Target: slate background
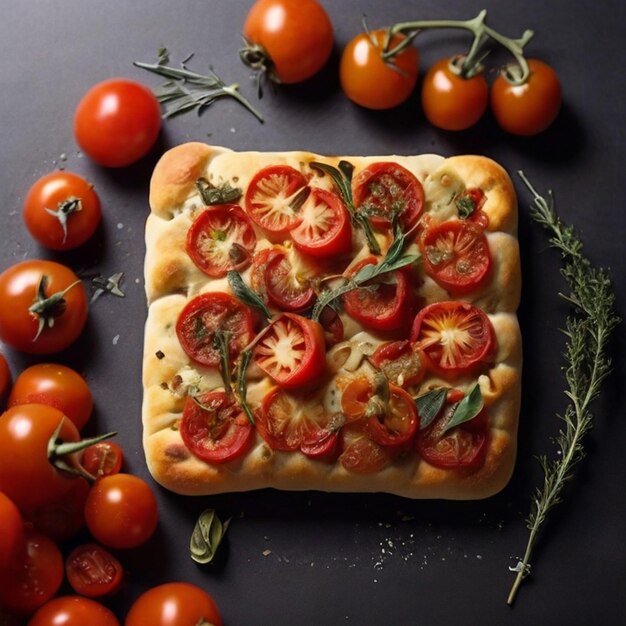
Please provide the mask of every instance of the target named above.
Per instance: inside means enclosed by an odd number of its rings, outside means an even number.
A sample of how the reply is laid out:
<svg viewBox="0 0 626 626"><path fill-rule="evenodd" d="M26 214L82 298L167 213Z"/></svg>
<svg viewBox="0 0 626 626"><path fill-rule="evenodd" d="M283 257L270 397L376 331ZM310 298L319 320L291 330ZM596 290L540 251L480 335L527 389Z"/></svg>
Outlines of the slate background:
<svg viewBox="0 0 626 626"><path fill-rule="evenodd" d="M158 47L168 46L174 63L195 52L189 67L202 72L210 63L226 81L241 83L242 92L254 100L254 83L238 59L239 35L250 2L237 0L110 0L106 2L67 0L2 0L0 27L0 207L0 271L23 258L53 258L86 272L125 272L125 298L102 297L92 308L88 328L75 347L53 358L83 372L93 389L97 408L87 433L116 429L127 456L127 469L149 479L140 444L141 365L142 333L146 310L142 285L143 225L148 212L147 187L151 171L162 150L187 140L201 140L238 149L280 150L303 149L331 154L483 153L499 161L512 173L522 168L540 190L554 189L562 219L579 227L591 260L612 270L620 315L625 311L623 167L626 160L624 88L619 66L626 34L626 5L616 0L459 1L344 0L324 3L335 27L336 50L328 67L308 84L269 90L258 105L267 121L262 125L235 102L221 100L199 118L195 113L166 122L157 146L142 162L120 171L101 168L79 153L72 134L72 115L78 100L94 82L123 75L156 87L160 79L131 66L133 60L154 61ZM588 453L562 505L555 510L536 550L533 577L524 584L513 610L504 603L514 576L507 571L526 544L525 516L540 473L533 455L556 452L552 439L560 425L553 415L564 408L560 367L566 305L555 296L562 287L558 254L548 248L545 234L528 218L529 195L515 179L520 201L520 236L524 281L520 317L525 343L524 388L517 469L507 489L485 502L416 502L385 495L259 492L193 499L175 496L157 487L162 522L154 539L146 546L119 555L127 571L127 585L110 603L121 619L133 598L147 587L170 580L188 580L207 587L219 604L226 626L257 624L481 624L600 625L618 623L626 617L623 596L626 573L625 423L621 388L625 373L623 326L612 344L615 370L597 404L595 429L586 442ZM417 94L396 111L373 113L352 105L342 94L335 76L340 50L360 30L362 13L373 27L410 19L469 18L485 7L490 26L515 37L530 27L537 32L526 52L553 64L563 81L565 105L554 127L538 138L517 139L500 132L489 116L469 132L447 133L431 128L422 117ZM82 174L94 182L103 204L104 222L94 242L73 254L54 254L32 242L21 220L22 201L30 185L42 175L59 167ZM187 557L187 541L197 515L208 505L224 516L235 516L217 564L198 567ZM465 33L436 31L419 36L422 72L439 57L465 50L470 41ZM2 346L15 374L36 360Z"/></svg>

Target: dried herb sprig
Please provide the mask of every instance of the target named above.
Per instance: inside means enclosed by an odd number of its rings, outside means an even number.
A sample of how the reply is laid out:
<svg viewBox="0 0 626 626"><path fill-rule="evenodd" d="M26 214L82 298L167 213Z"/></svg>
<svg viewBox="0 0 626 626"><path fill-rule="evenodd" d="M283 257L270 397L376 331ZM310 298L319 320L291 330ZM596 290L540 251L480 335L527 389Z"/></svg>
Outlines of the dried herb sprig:
<svg viewBox="0 0 626 626"><path fill-rule="evenodd" d="M522 581L530 574L532 553L540 530L550 510L561 501L564 487L573 477L575 467L585 456L583 440L593 425L593 415L589 406L599 395L602 383L611 371L611 361L605 352L611 333L620 321L614 310L615 298L608 273L605 269L595 267L583 253L583 244L573 227L563 223L556 213L552 191L547 200L536 191L523 173L519 172L520 177L534 197L530 212L532 219L551 232L550 245L559 250L564 263L562 273L571 291L567 295L559 294L573 306L572 311L566 320L564 332L567 338L565 353L566 364L563 368L566 384L565 394L569 401L563 414L558 416L564 424L557 437L558 457L551 461L544 455L538 458L544 474L544 483L534 493L527 525L530 532L524 556L510 570L518 573L506 601L512 606Z"/></svg>

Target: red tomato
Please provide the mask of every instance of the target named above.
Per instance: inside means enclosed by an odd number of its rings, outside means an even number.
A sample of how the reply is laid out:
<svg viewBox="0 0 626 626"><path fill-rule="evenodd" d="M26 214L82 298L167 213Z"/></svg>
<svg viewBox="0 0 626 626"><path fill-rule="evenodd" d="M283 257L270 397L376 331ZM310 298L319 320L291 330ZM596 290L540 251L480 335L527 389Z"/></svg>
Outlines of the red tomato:
<svg viewBox="0 0 626 626"><path fill-rule="evenodd" d="M16 504L6 495L0 491L0 528L3 530L0 534L0 570L6 569L13 561L21 555L25 548L24 531L24 525L22 517Z"/></svg>
<svg viewBox="0 0 626 626"><path fill-rule="evenodd" d="M339 457L339 461L343 468L353 473L360 474L370 474L379 472L388 465L391 459L389 448L382 446L371 439L362 429L351 426L342 430L342 445L343 449Z"/></svg>
<svg viewBox="0 0 626 626"><path fill-rule="evenodd" d="M333 47L333 31L331 22L324 8L315 0L257 0L249 11L244 24L243 33L248 43L247 50L242 52L242 59L256 69L260 63L271 80L282 83L297 83L309 78L321 70L329 58Z"/></svg>
<svg viewBox="0 0 626 626"><path fill-rule="evenodd" d="M84 378L74 370L64 365L47 363L33 365L25 369L18 375L9 397L8 406L35 403L50 405L62 411L74 424L80 430L84 427L92 413L93 405L93 399L92 394Z"/></svg>
<svg viewBox="0 0 626 626"><path fill-rule="evenodd" d="M353 199L357 211L366 211L371 217L371 222L378 226L389 226L393 215L397 215L405 232L411 229L417 222L424 206L424 191L421 183L410 171L396 163L390 162L379 162L370 165L358 173L352 181Z"/></svg>
<svg viewBox="0 0 626 626"><path fill-rule="evenodd" d="M295 389L318 381L324 372L326 366L324 336L323 330L317 322L292 313L285 313L272 324L255 346L253 356L255 363L279 385L287 389Z"/></svg>
<svg viewBox="0 0 626 626"><path fill-rule="evenodd" d="M186 243L186 249L188 254L197 267L209 276L217 278L225 276L229 270L239 271L247 267L256 246L256 235L248 218L239 206L226 204L213 206L206 209L196 218L188 231Z"/></svg>
<svg viewBox="0 0 626 626"><path fill-rule="evenodd" d="M313 188L309 196L298 212L298 216L301 220L300 224L291 230L291 236L297 248L302 252L318 257L328 257L340 255L349 252L352 247L352 231L348 212L340 198L334 193L318 188Z"/></svg>
<svg viewBox="0 0 626 626"><path fill-rule="evenodd" d="M363 417L365 411L372 394L372 382L367 378L363 376L354 379L343 389L341 397L341 410L347 421L349 423L359 420Z"/></svg>
<svg viewBox="0 0 626 626"><path fill-rule="evenodd" d="M254 335L254 318L250 309L233 296L222 292L209 292L197 296L187 303L178 317L176 332L181 345L186 354L197 363L210 367L217 367L220 361L220 352L214 340L216 331L222 331L228 334L228 342L230 358L234 360L245 346L251 341Z"/></svg>
<svg viewBox="0 0 626 626"><path fill-rule="evenodd" d="M20 614L31 614L54 596L58 590L63 580L63 560L61 552L55 543L44 535L34 530L26 528L25 533L26 550L8 568L0 571L0 606Z"/></svg>
<svg viewBox="0 0 626 626"><path fill-rule="evenodd" d="M185 404L180 425L180 433L184 443L195 456L208 463L221 463L229 461L243 454L250 446L253 436L253 431L251 423L241 407L232 397L222 391L211 391L193 397L188 397Z"/></svg>
<svg viewBox="0 0 626 626"><path fill-rule="evenodd" d="M270 303L282 311L301 311L311 306L317 297L315 292L306 278L302 277L292 265L287 251L281 252L276 251L271 253L265 266L264 275L264 288Z"/></svg>
<svg viewBox="0 0 626 626"><path fill-rule="evenodd" d="M245 207L248 214L256 224L269 233L275 235L284 235L299 224L301 219L297 212L299 200L304 189L307 185L307 181L303 174L290 166L282 165L274 165L263 168L252 179L245 194Z"/></svg>
<svg viewBox="0 0 626 626"><path fill-rule="evenodd" d="M492 261L487 240L481 227L473 223L462 220L450 220L427 229L420 241L423 265L426 273L453 296L463 296L480 289L489 278Z"/></svg>
<svg viewBox="0 0 626 626"><path fill-rule="evenodd" d="M120 473L123 462L123 452L121 447L114 442L108 441L101 441L90 446L84 450L81 462L86 471L97 478L102 476Z"/></svg>
<svg viewBox="0 0 626 626"><path fill-rule="evenodd" d="M79 147L98 164L108 167L122 167L130 165L148 153L154 144L159 134L161 126L161 118L160 105L153 93L145 85L125 79L115 78L101 82L90 88L80 101L76 109L74 119L74 134Z"/></svg>
<svg viewBox="0 0 626 626"><path fill-rule="evenodd" d="M0 353L0 410L3 406L3 404L11 387L12 379L11 372L5 357Z"/></svg>
<svg viewBox="0 0 626 626"><path fill-rule="evenodd" d="M361 33L351 40L342 53L340 64L340 82L345 95L355 103L367 108L376 110L387 109L397 106L409 98L416 84L419 68L419 57L417 49L411 45L394 57L393 61L387 63L382 59L381 54L387 35L386 30L377 30L367 33ZM388 49L392 49L405 40L404 35L396 34L391 38Z"/></svg>
<svg viewBox="0 0 626 626"><path fill-rule="evenodd" d="M91 489L85 507L85 517L88 529L96 540L105 546L117 549L133 548L143 544L153 535L158 522L158 509L156 497L148 484L138 476L120 473L99 478Z"/></svg>
<svg viewBox="0 0 626 626"><path fill-rule="evenodd" d="M344 327L342 319L336 311L330 306L325 306L320 315L319 321L324 330L325 340L327 346L332 346L343 341L344 339Z"/></svg>
<svg viewBox="0 0 626 626"><path fill-rule="evenodd" d="M425 352L429 366L435 373L448 378L466 374L487 363L493 356L496 346L495 332L489 318L481 309L468 303L452 301L445 301L431 304L420 311L416 317L412 328L411 341L416 343Z"/></svg>
<svg viewBox="0 0 626 626"><path fill-rule="evenodd" d="M530 75L526 83L519 85L514 85L506 79L507 68L497 77L492 86L490 102L492 111L497 122L503 130L515 135L528 136L539 134L548 128L556 118L561 108L562 99L560 82L557 74L550 66L538 60L528 59Z"/></svg>
<svg viewBox="0 0 626 626"><path fill-rule="evenodd" d="M30 187L24 202L23 216L27 228L34 239L47 248L61 251L73 249L84 243L93 235L101 220L101 212L100 201L92 185L79 175L65 171L57 171L43 176Z"/></svg>
<svg viewBox="0 0 626 626"><path fill-rule="evenodd" d="M221 616L214 600L205 590L190 583L180 582L170 582L151 588L136 599L126 617L125 626L193 626L203 624L215 626L222 626Z"/></svg>
<svg viewBox="0 0 626 626"><path fill-rule="evenodd" d="M332 418L329 425L320 429L316 429L304 438L300 446L301 452L310 458L331 461L335 459L338 453L340 427L340 423L334 424Z"/></svg>
<svg viewBox="0 0 626 626"><path fill-rule="evenodd" d="M75 547L68 556L65 563L65 570L68 582L75 592L91 598L99 597L112 594L119 589L123 579L123 569L120 561L100 545L93 543L87 543Z"/></svg>
<svg viewBox="0 0 626 626"><path fill-rule="evenodd" d="M30 619L27 626L120 626L120 623L112 612L105 606L91 599L78 596L62 596L53 599L40 608Z"/></svg>
<svg viewBox="0 0 626 626"><path fill-rule="evenodd" d="M489 224L489 218L482 209L486 199L485 193L482 189L474 187L466 189L455 197L454 201L460 218L475 224L485 230Z"/></svg>
<svg viewBox="0 0 626 626"><path fill-rule="evenodd" d="M476 124L483 115L487 107L489 94L487 82L482 72L475 75L470 78L465 78L460 75L460 56L452 59L446 58L440 60L431 67L424 77L421 96L422 108L427 119L434 126L444 130L457 131L466 129Z"/></svg>
<svg viewBox="0 0 626 626"><path fill-rule="evenodd" d="M378 347L369 359L374 366L381 370L390 382L402 387L416 385L423 379L426 371L426 360L423 351L419 349L414 349L409 340L402 340L385 343Z"/></svg>
<svg viewBox="0 0 626 626"><path fill-rule="evenodd" d="M63 265L48 260L27 260L12 266L0 274L0 339L18 350L33 354L49 354L63 350L73 343L81 333L86 323L88 311L87 297L84 287L74 272Z"/></svg>
<svg viewBox="0 0 626 626"><path fill-rule="evenodd" d="M60 423L63 422L58 438L61 442L75 442L79 440L79 433L73 423L64 417L61 412L50 406L35 404L27 404L13 407L7 410L0 418L0 490L12 499L22 512L32 511L64 495L71 487L77 477L56 468L49 459L49 443ZM71 455L68 461L75 460L75 455Z"/></svg>

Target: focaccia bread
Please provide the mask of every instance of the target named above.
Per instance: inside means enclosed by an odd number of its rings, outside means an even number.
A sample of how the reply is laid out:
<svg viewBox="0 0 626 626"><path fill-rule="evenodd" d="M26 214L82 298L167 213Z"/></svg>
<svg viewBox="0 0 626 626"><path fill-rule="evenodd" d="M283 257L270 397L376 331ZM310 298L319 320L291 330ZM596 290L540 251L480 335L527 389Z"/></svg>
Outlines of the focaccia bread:
<svg viewBox="0 0 626 626"><path fill-rule="evenodd" d="M145 285L148 304L143 361L143 443L149 471L160 484L176 492L196 495L266 488L347 492L388 492L411 498L475 499L490 496L506 486L514 467L521 384L522 347L516 312L521 288L516 199L509 176L496 162L482 156L439 156L327 157L305 152L237 152L200 143L185 143L166 152L155 167L150 186L150 213L146 225Z"/></svg>

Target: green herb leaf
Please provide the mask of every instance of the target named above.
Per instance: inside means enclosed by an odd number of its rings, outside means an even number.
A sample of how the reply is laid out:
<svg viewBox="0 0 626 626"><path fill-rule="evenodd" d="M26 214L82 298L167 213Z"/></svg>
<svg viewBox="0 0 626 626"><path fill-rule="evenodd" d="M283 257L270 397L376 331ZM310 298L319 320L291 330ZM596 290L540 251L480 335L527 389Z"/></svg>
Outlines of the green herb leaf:
<svg viewBox="0 0 626 626"><path fill-rule="evenodd" d="M240 403L250 422L254 427L255 421L254 416L247 402L247 380L246 373L252 354L252 349L248 349L241 352L239 364L237 371L237 390Z"/></svg>
<svg viewBox="0 0 626 626"><path fill-rule="evenodd" d="M448 391L446 387L440 387L419 396L415 400L416 405L419 417L419 428L423 430L429 426L436 418L439 414L445 403Z"/></svg>
<svg viewBox="0 0 626 626"><path fill-rule="evenodd" d="M221 378L223 382L226 393L231 393L232 387L232 379L230 357L230 352L229 341L233 333L231 331L227 331L220 329L214 331L213 339L213 343L216 349L218 349L220 356L219 365L218 365Z"/></svg>
<svg viewBox="0 0 626 626"><path fill-rule="evenodd" d="M190 555L193 560L201 564L206 564L212 562L230 523L230 518L223 523L221 522L214 509L206 509L199 517L196 523L190 539Z"/></svg>
<svg viewBox="0 0 626 626"><path fill-rule="evenodd" d="M240 188L231 186L227 180L216 187L204 177L200 177L196 181L195 185L202 198L203 202L209 206L219 204L224 204L236 202L242 195L242 191Z"/></svg>
<svg viewBox="0 0 626 626"><path fill-rule="evenodd" d="M266 320L271 319L272 314L267 307L258 293L256 292L244 282L241 276L237 271L232 270L227 272L227 280L235 296L243 302L243 303L260 311Z"/></svg>
<svg viewBox="0 0 626 626"><path fill-rule="evenodd" d="M476 417L481 411L484 405L482 394L477 382L469 393L458 403L450 419L443 430L442 435L453 428Z"/></svg>

